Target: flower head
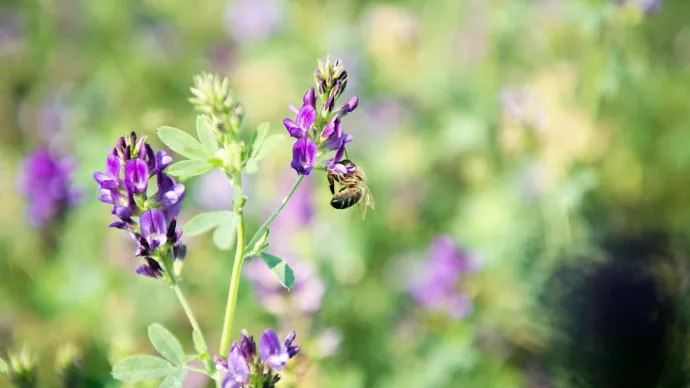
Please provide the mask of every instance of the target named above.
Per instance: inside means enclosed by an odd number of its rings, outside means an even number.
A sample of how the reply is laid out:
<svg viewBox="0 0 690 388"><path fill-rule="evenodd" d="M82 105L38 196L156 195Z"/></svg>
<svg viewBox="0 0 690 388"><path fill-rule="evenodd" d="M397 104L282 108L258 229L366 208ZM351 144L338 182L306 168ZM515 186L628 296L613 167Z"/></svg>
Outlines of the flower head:
<svg viewBox="0 0 690 388"><path fill-rule="evenodd" d="M242 336L240 344L234 342L228 352L227 358L214 355L214 362L218 371L221 375L223 388L234 388L247 387L250 381L256 382L258 387L273 387L280 378L275 372L281 370L290 358L294 357L299 352L300 347L292 344L296 336L294 331L288 335L285 341L281 343L273 329L267 329L262 336L259 345L261 357L256 357L256 345L253 341L253 337L249 336L246 330L242 330Z"/></svg>
<svg viewBox="0 0 690 388"><path fill-rule="evenodd" d="M176 218L180 210L181 202L185 195L185 187L166 174L165 169L172 162L172 158L164 151L155 152L146 142L146 137L137 138L137 134L133 132L121 138L106 159L105 172L95 172L94 179L99 185L99 200L112 206L111 213L119 219L112 222L108 226L128 231L138 246L134 256L144 257L144 263L135 268L136 273L153 278L163 277L165 272L160 262L162 256L171 255L173 260L184 260L187 248L180 242L181 232L177 228ZM150 199L147 195L148 181L155 176L158 190Z"/></svg>
<svg viewBox="0 0 690 388"><path fill-rule="evenodd" d="M327 169L337 175L348 171L336 165L340 160L346 144L352 141L352 134L343 133L341 119L357 107L359 99L355 95L339 109L334 109L337 100L345 90L347 83L348 76L341 61L332 62L328 57L325 62L319 61L318 67L315 73L316 87L308 89L303 98L303 106L298 110L290 105L296 115L296 119L285 118L283 123L290 135L297 139L293 146L293 158L291 165L299 175L308 175L315 166L316 158L332 150L338 150L340 155L327 161L325 165L317 167L321 169Z"/></svg>
<svg viewBox="0 0 690 388"><path fill-rule="evenodd" d="M46 148L38 148L26 157L19 175L19 192L25 196L27 203L27 217L30 224L36 227L44 227L52 220L57 219L63 215L69 207L73 205L79 200L80 194L71 181L71 176L74 169L74 161L70 158L59 158Z"/></svg>

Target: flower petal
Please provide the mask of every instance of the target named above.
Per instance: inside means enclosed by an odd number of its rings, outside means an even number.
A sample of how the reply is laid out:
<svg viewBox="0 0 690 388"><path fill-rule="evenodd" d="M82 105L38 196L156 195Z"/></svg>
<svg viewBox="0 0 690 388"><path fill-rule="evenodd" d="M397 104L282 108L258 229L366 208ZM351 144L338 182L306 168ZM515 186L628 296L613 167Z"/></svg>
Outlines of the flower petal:
<svg viewBox="0 0 690 388"><path fill-rule="evenodd" d="M119 156L111 154L107 157L106 164L106 174L115 180L119 180L121 166Z"/></svg>
<svg viewBox="0 0 690 388"><path fill-rule="evenodd" d="M314 88L310 88L305 94L303 98L303 105L308 106L306 105L310 106L315 109L315 103L316 101L315 92Z"/></svg>
<svg viewBox="0 0 690 388"><path fill-rule="evenodd" d="M142 237L148 240L151 235L158 234L165 236L167 230L166 226L165 217L163 213L158 209L151 209L143 212L140 217L140 226Z"/></svg>
<svg viewBox="0 0 690 388"><path fill-rule="evenodd" d="M138 194L144 192L147 187L149 173L147 164L143 160L137 159L130 159L125 166L125 172L124 183L127 190L133 194Z"/></svg>
<svg viewBox="0 0 690 388"><path fill-rule="evenodd" d="M312 106L308 105L304 105L300 110L298 114L295 123L299 126L305 131L309 129L313 123L316 117L316 111Z"/></svg>
<svg viewBox="0 0 690 388"><path fill-rule="evenodd" d="M297 138L301 138L305 136L307 131L303 129L298 125L291 119L287 118L286 117L283 121L284 126L285 126L289 133L291 137Z"/></svg>

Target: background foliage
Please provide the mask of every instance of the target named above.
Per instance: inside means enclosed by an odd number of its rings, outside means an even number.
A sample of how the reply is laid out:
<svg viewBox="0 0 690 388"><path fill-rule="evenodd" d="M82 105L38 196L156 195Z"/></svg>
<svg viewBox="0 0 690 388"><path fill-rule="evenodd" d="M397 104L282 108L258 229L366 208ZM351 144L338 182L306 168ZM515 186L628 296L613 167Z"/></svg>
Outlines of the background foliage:
<svg viewBox="0 0 690 388"><path fill-rule="evenodd" d="M272 245L287 259L311 264L302 281L318 278L324 282L323 298L317 291L274 299L268 309L250 280L242 284L236 327L258 332L273 325L284 335L294 327L304 355L283 378L284 387L439 387L538 386L552 358L544 357L554 337L550 310L541 304L542 286L554 268L575 260L609 231L648 225L683 232L689 222L690 114L690 2L667 0L657 12L644 13L634 2L527 0L354 1L336 0L140 1L28 0L0 5L0 267L0 350L4 352L27 345L37 357L45 386L58 385L54 366L59 349L70 342L80 351L86 386L118 386L110 377L110 364L131 353L152 353L146 335L149 322L162 322L192 348L191 332L173 294L156 282L134 275L133 242L105 226L112 216L96 198L92 172L101 169L107 150L121 134L134 129L160 148L155 129L166 124L194 133L195 115L188 100L192 76L205 69L228 76L246 109L245 124L253 127L268 119L272 133L282 133L281 121L311 84L317 57L342 58L350 75L347 94L360 95L360 105L344 125L356 137L347 153L365 169L378 205L362 223L356 211L333 211L325 177L314 173L276 223ZM84 193L82 202L51 230L36 230L24 221L25 201L14 188L22 157L41 144L78 160L75 180ZM410 299L407 286L417 264L424 262L433 237L448 232L481 262L481 269L458 284L473 298L473 313L460 320L422 310ZM215 249L210 234L185 239L189 247L185 270L187 294L215 350L219 341L225 294L232 264L231 255ZM287 191L295 174L288 166L291 151L287 141L263 161L260 173L247 178L249 226L254 231ZM185 220L202 210L231 208L232 189L220 173L186 181L189 190L181 218ZM301 298L316 297L317 308L299 309ZM301 206L313 207L311 216L300 222ZM189 387L204 383L190 374ZM256 275L275 282L267 271Z"/></svg>

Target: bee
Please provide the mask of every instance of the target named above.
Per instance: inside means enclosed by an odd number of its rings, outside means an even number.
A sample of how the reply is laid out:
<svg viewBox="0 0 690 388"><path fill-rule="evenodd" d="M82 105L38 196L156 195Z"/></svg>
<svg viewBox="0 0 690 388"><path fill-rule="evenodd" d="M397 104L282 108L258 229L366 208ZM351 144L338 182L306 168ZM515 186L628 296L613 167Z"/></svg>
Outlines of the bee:
<svg viewBox="0 0 690 388"><path fill-rule="evenodd" d="M346 209L358 203L361 218L364 219L366 215L367 207L375 208L375 201L367 183L364 171L349 160L345 159L340 162L347 167L354 166L355 170L350 173L339 175L335 175L328 172L327 176L329 183L330 190L333 196L330 202L331 206L336 209ZM336 194L335 189L335 181L343 186Z"/></svg>

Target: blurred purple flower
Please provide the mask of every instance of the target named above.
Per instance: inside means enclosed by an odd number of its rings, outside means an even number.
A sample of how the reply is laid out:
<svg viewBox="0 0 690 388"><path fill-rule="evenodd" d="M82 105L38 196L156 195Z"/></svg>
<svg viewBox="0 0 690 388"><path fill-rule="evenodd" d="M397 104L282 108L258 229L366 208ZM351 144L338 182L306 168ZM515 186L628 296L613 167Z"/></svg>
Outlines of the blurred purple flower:
<svg viewBox="0 0 690 388"><path fill-rule="evenodd" d="M245 274L251 281L256 294L262 307L272 313L280 315L292 312L303 314L311 314L318 310L321 306L322 299L326 288L324 282L319 278L313 265L307 261L289 260L289 265L293 268L296 278L293 288L289 292L276 281L274 276L261 260L251 260L245 266Z"/></svg>
<svg viewBox="0 0 690 388"><path fill-rule="evenodd" d="M296 141L293 146L293 158L291 162L291 166L299 175L309 175L315 165L317 153L317 146L314 141L308 138L301 138Z"/></svg>
<svg viewBox="0 0 690 388"><path fill-rule="evenodd" d="M629 0L629 2L634 4L640 7L644 13L648 14L658 12L660 9L663 0Z"/></svg>
<svg viewBox="0 0 690 388"><path fill-rule="evenodd" d="M458 289L458 285L461 275L476 270L476 260L466 252L458 249L452 237L448 235L441 235L432 242L430 252L422 271L415 276L410 292L413 298L421 307L428 310L443 311L455 318L461 318L467 316L472 310L471 298L463 291Z"/></svg>
<svg viewBox="0 0 690 388"><path fill-rule="evenodd" d="M259 347L261 358L268 366L275 370L280 370L286 365L290 358L294 357L299 351L301 347L292 345L296 335L294 331L289 334L284 343L281 343L276 333L271 329L267 329L262 335L259 342Z"/></svg>
<svg viewBox="0 0 690 388"><path fill-rule="evenodd" d="M255 40L262 40L268 38L280 29L285 19L285 8L281 2L276 0L236 0L227 4L225 15L225 29L228 35L239 42L247 42Z"/></svg>
<svg viewBox="0 0 690 388"><path fill-rule="evenodd" d="M35 150L25 158L19 176L19 192L25 196L27 203L27 218L30 224L35 227L45 227L47 223L64 215L65 211L79 200L80 194L71 182L71 175L75 167L74 159L68 157L60 158L53 154L46 148L41 147Z"/></svg>

